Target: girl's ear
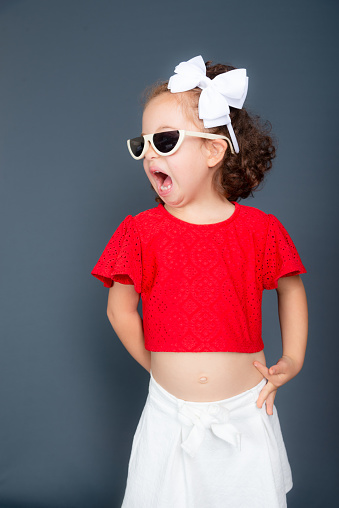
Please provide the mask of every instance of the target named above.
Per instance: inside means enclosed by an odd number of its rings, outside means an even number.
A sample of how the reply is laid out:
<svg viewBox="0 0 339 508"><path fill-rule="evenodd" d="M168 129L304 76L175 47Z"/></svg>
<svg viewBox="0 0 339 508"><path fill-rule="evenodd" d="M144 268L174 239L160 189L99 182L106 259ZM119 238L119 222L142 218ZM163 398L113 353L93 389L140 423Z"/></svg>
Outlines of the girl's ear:
<svg viewBox="0 0 339 508"><path fill-rule="evenodd" d="M208 146L208 157L207 161L208 167L212 168L216 166L217 164L221 162L228 148L228 144L226 140L222 139L217 139L213 140L210 140Z"/></svg>

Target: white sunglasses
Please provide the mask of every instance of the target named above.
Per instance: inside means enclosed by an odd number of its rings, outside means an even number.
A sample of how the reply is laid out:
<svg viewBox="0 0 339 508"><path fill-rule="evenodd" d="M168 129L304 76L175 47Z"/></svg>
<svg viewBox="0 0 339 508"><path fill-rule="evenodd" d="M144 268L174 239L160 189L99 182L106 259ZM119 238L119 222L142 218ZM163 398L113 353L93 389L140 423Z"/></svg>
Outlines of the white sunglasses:
<svg viewBox="0 0 339 508"><path fill-rule="evenodd" d="M231 141L226 136L201 132L181 130L176 130L172 131L162 132L152 134L144 135L131 139L127 140L127 144L130 154L134 159L139 160L143 158L148 150L149 142L156 153L162 156L167 156L171 155L177 151L181 145L185 137L188 136L210 139L223 139L228 141L232 154L234 154L234 150Z"/></svg>

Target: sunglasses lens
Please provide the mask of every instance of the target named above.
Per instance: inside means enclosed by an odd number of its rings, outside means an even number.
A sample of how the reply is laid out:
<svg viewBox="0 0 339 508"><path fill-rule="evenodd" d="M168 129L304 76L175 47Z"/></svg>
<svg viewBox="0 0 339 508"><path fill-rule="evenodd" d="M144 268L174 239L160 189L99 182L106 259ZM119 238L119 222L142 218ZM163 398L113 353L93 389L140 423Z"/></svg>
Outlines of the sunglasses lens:
<svg viewBox="0 0 339 508"><path fill-rule="evenodd" d="M179 139L179 135L180 135L179 131L175 130L177 131L171 131L153 134L153 141L156 148L162 153L167 153L174 149Z"/></svg>
<svg viewBox="0 0 339 508"><path fill-rule="evenodd" d="M139 136L141 137L134 138L129 141L129 143L132 153L137 157L139 157L141 154L143 150L144 146L144 140L143 136Z"/></svg>

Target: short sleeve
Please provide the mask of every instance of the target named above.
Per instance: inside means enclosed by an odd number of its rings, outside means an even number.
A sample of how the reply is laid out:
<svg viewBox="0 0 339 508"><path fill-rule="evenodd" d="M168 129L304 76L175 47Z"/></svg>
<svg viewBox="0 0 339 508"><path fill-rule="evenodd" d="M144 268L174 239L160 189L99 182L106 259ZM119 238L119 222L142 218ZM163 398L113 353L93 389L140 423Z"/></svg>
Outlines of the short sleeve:
<svg viewBox="0 0 339 508"><path fill-rule="evenodd" d="M124 284L134 285L137 292L141 293L142 270L141 255L141 242L133 218L130 214L124 220L118 227L106 246L101 256L91 272L92 275L104 283L104 287L112 287L114 281Z"/></svg>
<svg viewBox="0 0 339 508"><path fill-rule="evenodd" d="M263 288L268 290L277 288L278 284L278 280L280 277L297 275L303 273L307 273L294 244L286 229L278 219L273 214L268 214L269 219L265 249L263 272Z"/></svg>

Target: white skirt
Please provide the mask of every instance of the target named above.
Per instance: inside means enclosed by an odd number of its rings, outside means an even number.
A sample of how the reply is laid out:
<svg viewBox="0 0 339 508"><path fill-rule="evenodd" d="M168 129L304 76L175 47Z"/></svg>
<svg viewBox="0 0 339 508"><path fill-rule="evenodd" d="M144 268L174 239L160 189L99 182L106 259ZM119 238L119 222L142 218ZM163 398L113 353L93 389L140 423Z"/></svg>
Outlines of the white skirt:
<svg viewBox="0 0 339 508"><path fill-rule="evenodd" d="M147 399L134 435L128 469L126 488L122 508L282 508L287 506L286 493L293 487L291 470L282 435L276 405L271 416L266 413L266 402L260 410L256 405L259 393L267 382L265 378L256 386L233 397L213 402L192 402L177 398L156 382L151 372Z"/></svg>

